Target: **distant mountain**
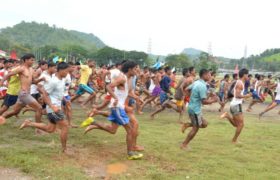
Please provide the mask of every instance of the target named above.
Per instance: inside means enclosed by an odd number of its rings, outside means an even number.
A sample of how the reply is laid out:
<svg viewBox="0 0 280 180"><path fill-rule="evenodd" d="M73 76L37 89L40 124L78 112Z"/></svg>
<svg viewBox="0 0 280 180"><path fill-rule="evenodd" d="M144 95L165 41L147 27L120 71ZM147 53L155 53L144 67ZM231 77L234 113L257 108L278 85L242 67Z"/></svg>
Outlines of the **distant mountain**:
<svg viewBox="0 0 280 180"><path fill-rule="evenodd" d="M182 52L182 53L187 55L189 58L194 59L198 58L200 55L200 54L204 52L204 51L193 48L185 48Z"/></svg>
<svg viewBox="0 0 280 180"><path fill-rule="evenodd" d="M90 33L90 34L85 33L71 30L70 31L62 28L57 28L56 26L52 26L52 27L47 24L41 24L34 22L29 23L24 21L12 27L8 27L0 30L0 37L7 39L9 42L13 42L24 46L31 47L41 47L47 45L54 45L61 48L62 47L70 44L75 45L79 45L87 49L91 49L96 48L98 49L104 47L105 45L98 37Z"/></svg>

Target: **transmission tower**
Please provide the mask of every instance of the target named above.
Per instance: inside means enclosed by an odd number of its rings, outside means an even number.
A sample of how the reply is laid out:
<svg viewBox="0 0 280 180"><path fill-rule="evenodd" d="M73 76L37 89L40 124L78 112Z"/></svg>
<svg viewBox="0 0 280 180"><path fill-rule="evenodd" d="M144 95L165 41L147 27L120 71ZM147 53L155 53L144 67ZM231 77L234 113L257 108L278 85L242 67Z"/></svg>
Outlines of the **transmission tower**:
<svg viewBox="0 0 280 180"><path fill-rule="evenodd" d="M150 55L152 52L152 39L150 37L148 40L148 44L147 53Z"/></svg>
<svg viewBox="0 0 280 180"><path fill-rule="evenodd" d="M242 63L242 67L245 68L246 64L245 63L246 60L245 60L247 57L247 44L244 49L244 54Z"/></svg>

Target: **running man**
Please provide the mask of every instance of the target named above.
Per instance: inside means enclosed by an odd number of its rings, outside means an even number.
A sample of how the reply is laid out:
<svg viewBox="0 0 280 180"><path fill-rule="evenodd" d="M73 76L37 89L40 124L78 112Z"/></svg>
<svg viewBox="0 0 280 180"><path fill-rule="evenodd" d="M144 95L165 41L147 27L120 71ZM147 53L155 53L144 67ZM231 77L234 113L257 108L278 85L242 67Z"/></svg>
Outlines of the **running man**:
<svg viewBox="0 0 280 180"><path fill-rule="evenodd" d="M90 77L94 71L95 66L95 62L92 60L88 60L87 65L80 65L80 71L81 75L78 90L77 89L76 94L71 98L71 102L78 98L85 92L89 93L90 95L87 100L83 103L82 102L82 107L83 107L96 96L96 94L94 90L87 85Z"/></svg>
<svg viewBox="0 0 280 180"><path fill-rule="evenodd" d="M22 57L23 64L18 68L8 73L8 75L3 77L3 82L10 77L18 74L19 76L21 87L18 97L17 103L15 105L13 111L4 113L0 117L0 121L5 121L5 119L13 116L16 115L27 105L31 107L36 110L35 117L36 122L41 122L42 108L42 107L30 94L30 89L32 82L37 83L43 80L45 79L43 79L35 80L33 76L34 71L33 70L32 66L35 60L35 56L32 54L27 54Z"/></svg>
<svg viewBox="0 0 280 180"><path fill-rule="evenodd" d="M207 82L211 79L211 75L209 71L205 69L201 69L199 73L200 79L194 82L188 89L192 89L191 90L190 102L188 108L188 113L191 120L191 122L186 125L182 126L182 133L183 131L183 134L187 127L192 127L192 129L189 133L185 140L181 145L181 149L186 150L188 150L188 146L190 142L195 136L200 128L206 128L208 124L208 122L202 117L202 113L201 106L204 105L208 105L214 103L218 101L218 97L214 95L212 96L207 97L207 89L206 82Z"/></svg>
<svg viewBox="0 0 280 180"><path fill-rule="evenodd" d="M29 120L25 120L20 127L20 129L22 129L28 127L34 127L42 130L46 132L51 133L55 131L57 127L57 125L60 129L60 138L62 146L62 152L66 154L66 145L68 133L68 123L65 119L64 121L64 116L63 112L61 108L61 103L63 99L64 96L65 82L64 78L67 76L69 70L68 68L68 64L64 62L62 62L57 65L57 73L51 79L49 83L44 86L45 91L43 93L43 97L44 101L47 105L47 116L50 123L46 125L46 124L43 123L33 122Z"/></svg>
<svg viewBox="0 0 280 180"><path fill-rule="evenodd" d="M248 78L249 71L246 69L244 68L239 71L239 81L238 79L233 90L233 94L234 96L230 104L230 111L232 115L231 117L227 112L226 112L221 115L221 118L225 118L229 120L229 121L236 129L235 135L234 136L232 140L232 143L236 144L237 142L237 140L244 126L244 118L242 110L242 106L243 100L252 96L252 94L250 93L246 95L245 94L245 82Z"/></svg>

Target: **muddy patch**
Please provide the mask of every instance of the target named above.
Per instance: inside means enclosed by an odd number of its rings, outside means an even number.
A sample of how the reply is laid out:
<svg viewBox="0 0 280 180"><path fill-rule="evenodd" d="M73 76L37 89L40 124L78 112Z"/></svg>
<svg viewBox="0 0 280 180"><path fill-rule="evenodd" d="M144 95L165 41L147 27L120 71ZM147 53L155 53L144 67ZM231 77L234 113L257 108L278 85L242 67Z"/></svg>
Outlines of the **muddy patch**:
<svg viewBox="0 0 280 180"><path fill-rule="evenodd" d="M7 180L30 180L34 179L32 178L29 176L28 176L16 169L6 168L1 168L0 166L0 179Z"/></svg>
<svg viewBox="0 0 280 180"><path fill-rule="evenodd" d="M110 174L121 174L126 172L128 168L126 164L120 163L113 163L115 164L111 164L107 166L107 173Z"/></svg>

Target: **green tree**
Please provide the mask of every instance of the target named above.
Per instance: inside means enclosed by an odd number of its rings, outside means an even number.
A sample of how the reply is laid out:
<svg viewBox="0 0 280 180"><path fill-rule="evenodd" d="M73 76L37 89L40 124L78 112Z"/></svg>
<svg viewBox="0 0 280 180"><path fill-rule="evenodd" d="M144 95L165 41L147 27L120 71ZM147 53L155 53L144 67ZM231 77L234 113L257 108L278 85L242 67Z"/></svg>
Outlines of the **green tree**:
<svg viewBox="0 0 280 180"><path fill-rule="evenodd" d="M188 57L186 56L188 55L182 54L178 54L180 55L175 54L173 55L171 55L167 56L165 60L168 65L172 67L178 68L179 69L192 66L192 64Z"/></svg>

